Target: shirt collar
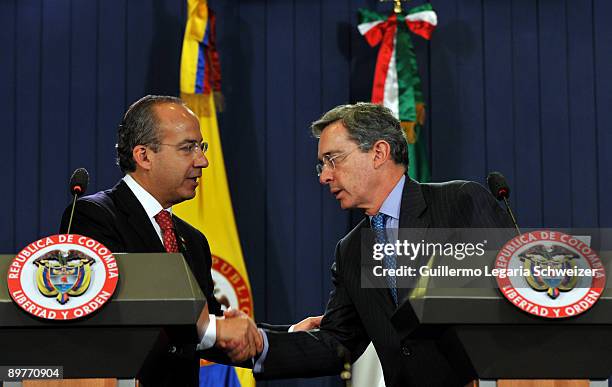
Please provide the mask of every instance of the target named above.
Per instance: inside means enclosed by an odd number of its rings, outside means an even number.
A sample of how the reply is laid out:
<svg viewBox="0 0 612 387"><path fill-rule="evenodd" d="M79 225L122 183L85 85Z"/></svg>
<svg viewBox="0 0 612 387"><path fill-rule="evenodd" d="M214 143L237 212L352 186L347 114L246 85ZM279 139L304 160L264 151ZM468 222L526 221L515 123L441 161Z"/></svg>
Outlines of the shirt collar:
<svg viewBox="0 0 612 387"><path fill-rule="evenodd" d="M130 175L126 174L123 179L124 181L136 197L145 210L149 218L154 218L163 208L159 202L147 191ZM167 210L168 212L172 213L172 209L170 206Z"/></svg>
<svg viewBox="0 0 612 387"><path fill-rule="evenodd" d="M394 188L387 197L383 203L380 208L379 213L383 213L388 216L393 218L399 220L401 205L402 193L406 178L403 174L401 178L398 182Z"/></svg>

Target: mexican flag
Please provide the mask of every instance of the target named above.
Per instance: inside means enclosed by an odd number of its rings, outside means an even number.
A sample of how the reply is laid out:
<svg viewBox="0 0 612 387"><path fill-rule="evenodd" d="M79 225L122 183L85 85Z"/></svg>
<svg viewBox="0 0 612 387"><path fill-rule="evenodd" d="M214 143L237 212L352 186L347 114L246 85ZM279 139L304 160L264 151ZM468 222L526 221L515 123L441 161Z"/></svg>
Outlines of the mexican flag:
<svg viewBox="0 0 612 387"><path fill-rule="evenodd" d="M389 108L400 121L409 145L409 175L416 180L422 182L429 181L430 171L424 139L422 133L425 120L425 107L416 58L411 38L411 32L429 40L434 29L437 24L437 16L429 3L410 10L407 14L401 13L388 16L372 11L364 9L359 10L359 22L358 29L372 47L380 44L374 78L371 102L380 103Z"/></svg>

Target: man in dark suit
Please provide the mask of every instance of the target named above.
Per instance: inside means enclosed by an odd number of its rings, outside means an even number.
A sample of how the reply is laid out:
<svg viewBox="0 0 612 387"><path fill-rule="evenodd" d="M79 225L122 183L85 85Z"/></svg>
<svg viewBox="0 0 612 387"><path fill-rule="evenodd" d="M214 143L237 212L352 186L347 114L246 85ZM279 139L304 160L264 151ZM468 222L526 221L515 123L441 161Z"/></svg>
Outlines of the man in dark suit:
<svg viewBox="0 0 612 387"><path fill-rule="evenodd" d="M173 214L171 210L173 205L194 198L202 168L209 166L205 154L208 146L202 139L198 118L178 98L162 96L146 96L130 106L119 127L117 149L119 167L127 175L111 189L81 198L77 201L71 228L72 233L88 236L102 243L113 252L155 253L160 252L182 252L208 301L198 321L198 329L201 339L197 349L207 350L216 345L227 350L230 357L243 359L253 356L262 345L261 338L253 321L245 317L217 319L222 314L220 306L213 294L213 284L211 274L211 254L208 242L203 234ZM163 367L158 367L141 376L144 386L198 386L199 359L194 342L193 346L169 349ZM70 207L63 214L60 232L67 231L70 215ZM204 351L217 360L222 352Z"/></svg>
<svg viewBox="0 0 612 387"><path fill-rule="evenodd" d="M319 138L317 170L321 184L327 185L343 209L362 208L367 216L337 244L335 259L332 269L333 289L319 330L291 333L266 331L264 351L254 369L257 379L308 377L337 374L341 371L343 362L338 353L349 353L352 361L358 358L371 340L379 356L387 386L464 386L469 380L469 375L463 375L436 347L434 341L420 340L403 340L391 323L391 317L407 296L408 290L391 284L383 288L365 288L362 283L361 262L362 231L370 229L427 228L467 228L512 227L509 219L490 193L476 182L456 181L438 184L420 184L407 177L408 156L406 139L398 121L387 108L368 103L335 107L312 125L313 134Z"/></svg>

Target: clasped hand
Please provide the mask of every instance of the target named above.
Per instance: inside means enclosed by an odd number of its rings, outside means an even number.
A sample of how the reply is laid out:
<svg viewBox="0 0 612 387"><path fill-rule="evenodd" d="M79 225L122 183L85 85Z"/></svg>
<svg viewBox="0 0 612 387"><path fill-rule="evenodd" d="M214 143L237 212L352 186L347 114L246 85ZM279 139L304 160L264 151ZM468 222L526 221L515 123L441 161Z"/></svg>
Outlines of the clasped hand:
<svg viewBox="0 0 612 387"><path fill-rule="evenodd" d="M218 318L216 322L216 346L224 351L233 362L238 363L242 362L255 356L263 351L263 338L252 319L242 311L231 309L224 312L224 319Z"/></svg>
<svg viewBox="0 0 612 387"><path fill-rule="evenodd" d="M248 315L241 311L234 309L229 309L224 312L224 318L216 320L217 328L217 335L216 346L225 351L232 361L236 363L242 362L254 357L263 351L263 339L262 335L253 321ZM297 332L318 328L321 322L322 316L309 317L294 325L292 331Z"/></svg>

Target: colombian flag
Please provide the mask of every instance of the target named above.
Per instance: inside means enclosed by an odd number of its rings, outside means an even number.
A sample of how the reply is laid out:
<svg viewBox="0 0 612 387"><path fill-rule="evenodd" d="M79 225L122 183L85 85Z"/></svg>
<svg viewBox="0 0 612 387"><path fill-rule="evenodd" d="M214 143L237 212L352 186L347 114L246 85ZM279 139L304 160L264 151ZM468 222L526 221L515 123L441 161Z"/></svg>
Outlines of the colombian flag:
<svg viewBox="0 0 612 387"><path fill-rule="evenodd" d="M209 143L209 149L206 155L210 163L209 167L202 170L202 178L195 198L172 207L176 214L205 234L209 242L213 258L212 274L215 285L215 296L223 305L239 309L253 317L253 306L251 290L241 248L231 202L213 96L213 92L220 91L220 68L215 43L214 14L209 10L205 0L188 0L188 18L183 45L181 64L181 96L199 117L203 139ZM236 386L251 387L255 385L251 370L211 363L202 360L200 374L200 386Z"/></svg>

